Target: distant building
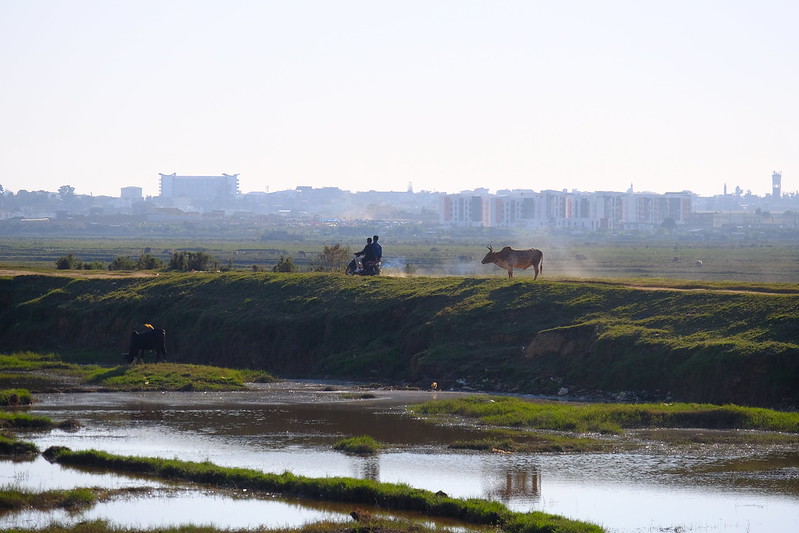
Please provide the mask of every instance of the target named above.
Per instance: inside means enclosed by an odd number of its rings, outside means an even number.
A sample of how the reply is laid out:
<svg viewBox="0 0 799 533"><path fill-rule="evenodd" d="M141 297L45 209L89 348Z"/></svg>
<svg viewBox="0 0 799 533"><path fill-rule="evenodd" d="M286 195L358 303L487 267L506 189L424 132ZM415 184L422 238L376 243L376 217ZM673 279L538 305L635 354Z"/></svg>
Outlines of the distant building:
<svg viewBox="0 0 799 533"><path fill-rule="evenodd" d="M120 198L131 201L140 201L143 197L142 193L143 189L141 187L131 186L121 188Z"/></svg>
<svg viewBox="0 0 799 533"><path fill-rule="evenodd" d="M607 230L634 230L651 229L662 224L668 218L678 224L684 224L692 209L693 194L687 191L663 194L624 192L588 192L547 190L539 192L527 190L504 190L495 196L482 189L443 197L439 217L441 224L463 227L540 228L582 230L586 231Z"/></svg>
<svg viewBox="0 0 799 533"><path fill-rule="evenodd" d="M772 195L775 199L780 198L781 194L781 172L774 171L772 175Z"/></svg>
<svg viewBox="0 0 799 533"><path fill-rule="evenodd" d="M193 201L202 202L215 201L237 196L239 192L238 174L223 174L219 176L180 176L175 173L171 174L160 173L160 197L165 198L172 198L187 197Z"/></svg>

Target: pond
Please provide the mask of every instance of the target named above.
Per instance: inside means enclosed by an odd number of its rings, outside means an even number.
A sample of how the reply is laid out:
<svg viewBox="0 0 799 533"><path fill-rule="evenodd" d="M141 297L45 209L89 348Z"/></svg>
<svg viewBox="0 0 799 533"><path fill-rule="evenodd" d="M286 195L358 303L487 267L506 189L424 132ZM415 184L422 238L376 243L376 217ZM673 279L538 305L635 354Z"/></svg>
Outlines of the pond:
<svg viewBox="0 0 799 533"><path fill-rule="evenodd" d="M404 483L433 491L441 490L452 496L496 499L516 511L538 510L596 523L613 532L686 531L761 532L799 531L799 451L777 446L707 446L675 449L656 444L634 452L577 454L497 454L448 450L450 442L479 437L479 428L455 425L435 426L405 415L406 405L461 393L387 390L375 390L365 399L354 389L347 395L347 386L299 382L279 382L242 392L208 393L198 392L84 393L39 395L31 412L56 419L77 418L83 426L78 432L53 431L24 437L43 449L54 445L107 451L112 453L201 461L278 473L286 471L311 477L345 476ZM222 494L110 474L92 474L38 460L27 462L0 461L0 484L40 490L84 486L154 488L149 494L111 500L71 519L106 518L118 525L154 528L188 523L216 525L224 528L295 526L322 519L349 521L350 507L252 497L247 494ZM342 437L368 434L389 446L378 455L361 458L332 450L332 444ZM68 521L71 517L48 513L0 516L0 528L41 526L51 520ZM154 500L170 502L168 506L154 505ZM169 508L161 517L154 509ZM458 524L440 523L440 527L454 527Z"/></svg>

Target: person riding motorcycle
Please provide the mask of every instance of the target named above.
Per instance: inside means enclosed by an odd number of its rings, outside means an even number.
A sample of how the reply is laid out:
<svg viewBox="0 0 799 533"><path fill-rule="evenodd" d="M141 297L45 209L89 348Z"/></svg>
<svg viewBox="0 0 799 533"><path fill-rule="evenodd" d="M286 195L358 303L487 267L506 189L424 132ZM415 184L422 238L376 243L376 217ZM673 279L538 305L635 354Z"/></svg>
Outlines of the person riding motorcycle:
<svg viewBox="0 0 799 533"><path fill-rule="evenodd" d="M373 238L367 238L367 245L359 252L354 253L355 259L352 260L345 271L345 273L350 275L354 274L365 275L376 275L380 274L380 258L377 254L383 251L379 248L375 250Z"/></svg>
<svg viewBox="0 0 799 533"><path fill-rule="evenodd" d="M368 239L369 243L364 247L362 261L364 271L368 273L377 273L378 263L377 251L375 248L375 241L372 239Z"/></svg>

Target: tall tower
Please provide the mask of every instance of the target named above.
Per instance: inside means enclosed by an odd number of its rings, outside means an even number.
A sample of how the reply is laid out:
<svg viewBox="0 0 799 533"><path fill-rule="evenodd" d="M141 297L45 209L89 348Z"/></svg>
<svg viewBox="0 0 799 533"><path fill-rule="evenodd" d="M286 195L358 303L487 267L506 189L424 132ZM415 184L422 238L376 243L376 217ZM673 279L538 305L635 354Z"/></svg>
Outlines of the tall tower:
<svg viewBox="0 0 799 533"><path fill-rule="evenodd" d="M772 175L772 196L775 198L780 198L781 194L781 171L774 171Z"/></svg>

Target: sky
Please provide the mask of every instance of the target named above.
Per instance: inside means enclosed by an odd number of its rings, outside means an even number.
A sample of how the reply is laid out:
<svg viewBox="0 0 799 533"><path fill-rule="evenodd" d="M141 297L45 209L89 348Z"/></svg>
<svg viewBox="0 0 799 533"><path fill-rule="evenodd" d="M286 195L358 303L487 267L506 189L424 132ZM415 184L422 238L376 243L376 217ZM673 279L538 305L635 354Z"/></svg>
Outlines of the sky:
<svg viewBox="0 0 799 533"><path fill-rule="evenodd" d="M792 0L629 0L405 0L401 1L299 0L0 0L0 183L6 190L55 190L69 184L80 194L119 196L121 186L141 186L145 195L158 195L159 173L185 175L239 174L241 192L288 190L298 186L335 187L350 190L459 192L476 188L503 189L664 192L689 190L706 197L739 188L761 196L771 192L771 172L782 171L782 192L799 191L799 2Z"/></svg>

